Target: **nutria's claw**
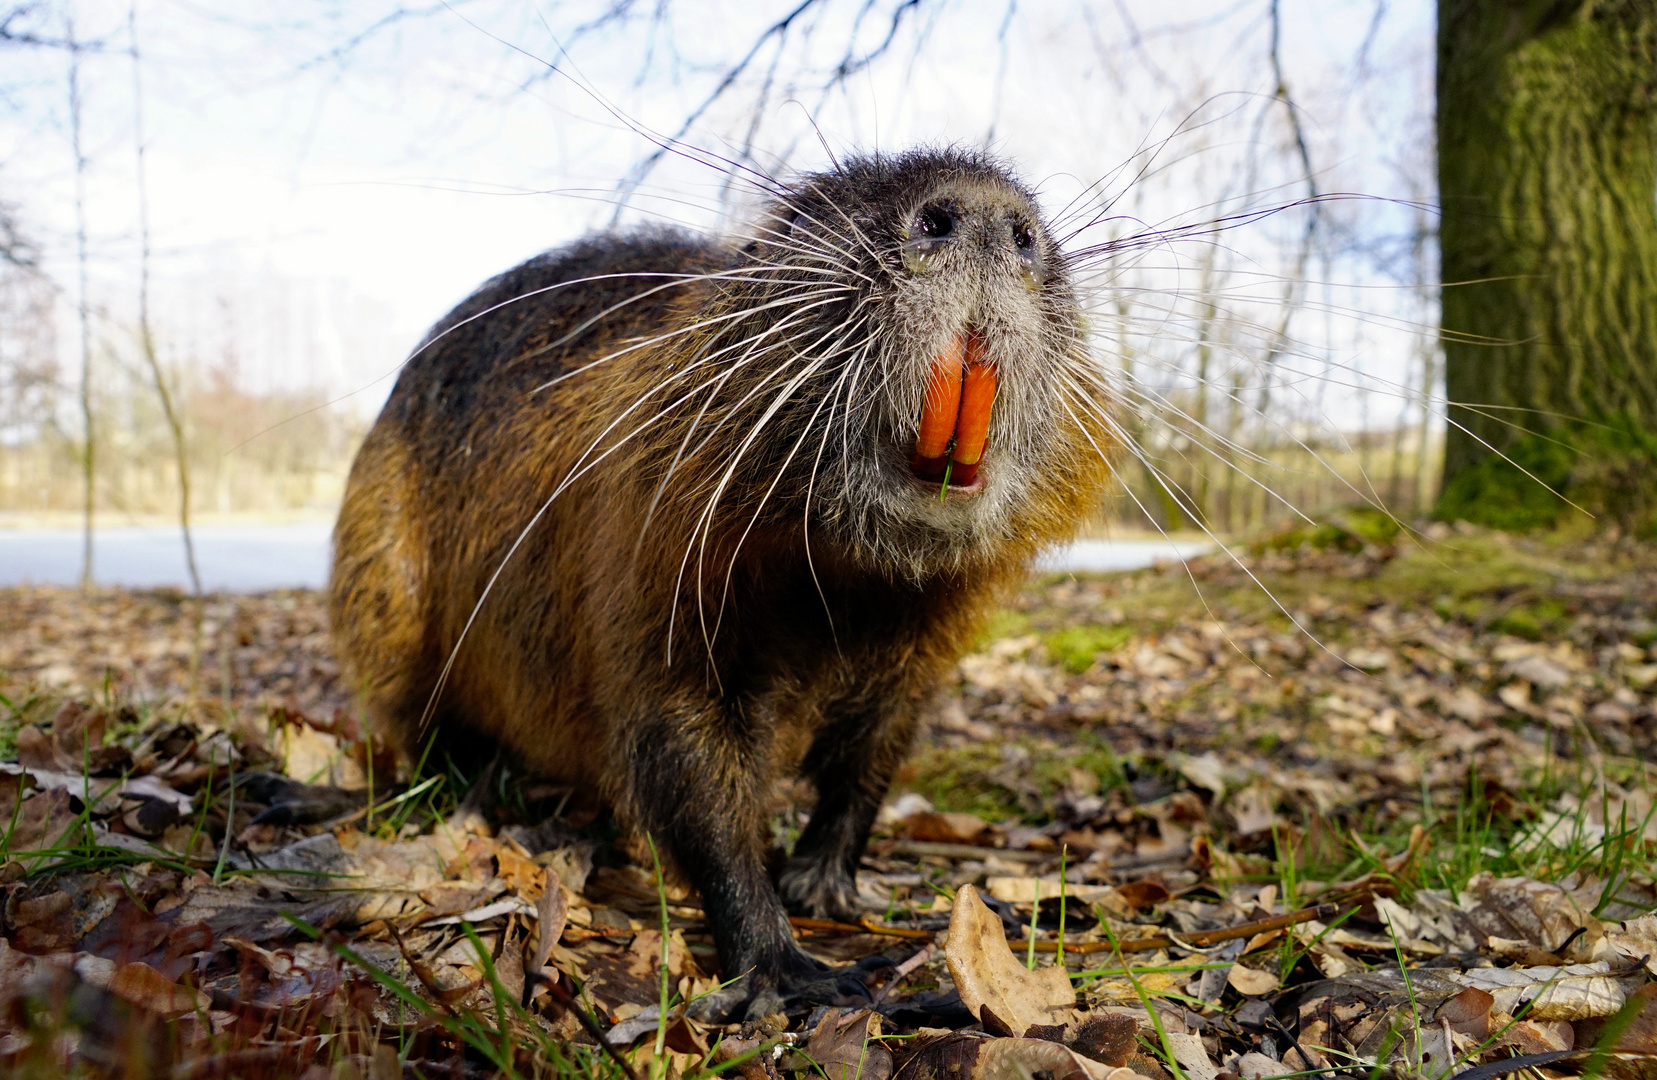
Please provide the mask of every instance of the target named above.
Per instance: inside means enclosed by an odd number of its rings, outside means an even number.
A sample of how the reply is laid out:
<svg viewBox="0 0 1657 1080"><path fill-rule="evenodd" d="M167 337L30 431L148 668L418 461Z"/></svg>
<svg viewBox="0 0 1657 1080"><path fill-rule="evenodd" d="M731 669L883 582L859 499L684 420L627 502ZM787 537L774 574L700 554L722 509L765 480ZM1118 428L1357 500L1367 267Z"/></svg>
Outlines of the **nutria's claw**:
<svg viewBox="0 0 1657 1080"><path fill-rule="evenodd" d="M290 825L319 823L341 817L361 809L365 804L365 793L350 791L323 785L310 785L268 772L254 771L236 775L234 783L236 791L251 802L264 804L266 808L252 820L254 824Z"/></svg>
<svg viewBox="0 0 1657 1080"><path fill-rule="evenodd" d="M866 1004L874 999L868 983L869 977L880 971L894 967L895 963L882 955L876 954L861 959L853 965L822 971L783 976L781 983L787 1011L806 1006L825 1005Z"/></svg>
<svg viewBox="0 0 1657 1080"><path fill-rule="evenodd" d="M756 998L761 995L752 993L746 979L739 979L731 984L698 997L687 1006L685 1015L699 1022L710 1025L722 1025L742 1018L751 998Z"/></svg>
<svg viewBox="0 0 1657 1080"><path fill-rule="evenodd" d="M692 1001L686 1011L687 1015L703 1023L722 1024L745 1018L756 1019L776 1013L798 1013L819 1005L867 1004L874 999L867 978L879 971L895 967L894 961L876 953L846 967L793 971L772 980L757 981L750 975Z"/></svg>

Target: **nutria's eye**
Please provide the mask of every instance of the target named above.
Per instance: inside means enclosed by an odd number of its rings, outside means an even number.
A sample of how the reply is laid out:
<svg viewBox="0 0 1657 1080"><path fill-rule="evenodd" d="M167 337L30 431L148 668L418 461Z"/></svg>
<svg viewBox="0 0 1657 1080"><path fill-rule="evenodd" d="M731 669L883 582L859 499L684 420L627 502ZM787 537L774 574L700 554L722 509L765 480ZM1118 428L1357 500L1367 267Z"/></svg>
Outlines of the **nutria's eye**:
<svg viewBox="0 0 1657 1080"><path fill-rule="evenodd" d="M954 229L954 219L948 208L936 205L925 207L917 216L913 226L914 231L922 236L933 239L941 239L950 235Z"/></svg>
<svg viewBox="0 0 1657 1080"><path fill-rule="evenodd" d="M1034 234L1028 222L1023 220L1015 220L1012 224L1012 233L1018 255L1020 274L1027 289L1034 291L1038 290L1046 280L1046 272L1041 255L1036 246Z"/></svg>
<svg viewBox="0 0 1657 1080"><path fill-rule="evenodd" d="M934 204L923 208L915 217L906 232L906 240L901 249L902 262L912 273L923 273L929 269L932 256L946 246L946 241L955 231L955 215L947 205Z"/></svg>

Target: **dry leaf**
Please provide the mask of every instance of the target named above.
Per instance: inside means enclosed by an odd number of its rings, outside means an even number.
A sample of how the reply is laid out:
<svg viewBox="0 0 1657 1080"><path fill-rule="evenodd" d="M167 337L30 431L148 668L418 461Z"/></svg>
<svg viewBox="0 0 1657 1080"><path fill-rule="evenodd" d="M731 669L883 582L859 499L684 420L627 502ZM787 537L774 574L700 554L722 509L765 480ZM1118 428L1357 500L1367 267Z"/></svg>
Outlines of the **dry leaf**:
<svg viewBox="0 0 1657 1080"><path fill-rule="evenodd" d="M1061 967L1040 967L1033 971L1026 969L1009 948L1000 919L982 901L973 885L963 885L957 892L945 949L948 968L965 1007L982 1021L982 1010L987 1006L1016 1033L1021 1034L1033 1025L1063 1025L1076 1018L1075 993L1068 975Z"/></svg>
<svg viewBox="0 0 1657 1080"><path fill-rule="evenodd" d="M727 1069L726 1075L735 1074L745 1080L772 1080L763 1057L765 1053L763 1041L758 1038L747 1039L728 1037L721 1040L714 1049L714 1064L722 1064L742 1058L741 1062Z"/></svg>
<svg viewBox="0 0 1657 1080"><path fill-rule="evenodd" d="M1572 1024L1558 1020L1541 1020L1525 1019L1506 1025L1500 1042L1516 1047L1525 1054L1554 1052L1573 1049L1575 1040Z"/></svg>
<svg viewBox="0 0 1657 1080"><path fill-rule="evenodd" d="M945 813L929 811L911 814L899 824L899 832L911 840L949 843L976 844L987 839L990 829L988 823L975 815L955 812Z"/></svg>
<svg viewBox="0 0 1657 1080"><path fill-rule="evenodd" d="M1276 989L1280 984L1279 978L1274 974L1240 964L1234 964L1227 974L1227 983L1239 993L1247 997L1263 995Z"/></svg>
<svg viewBox="0 0 1657 1080"><path fill-rule="evenodd" d="M1454 1031L1482 1039L1490 1034L1490 1018L1495 1000L1494 996L1475 987L1469 987L1441 1004L1434 1014L1434 1020L1449 1024Z"/></svg>
<svg viewBox="0 0 1657 1080"><path fill-rule="evenodd" d="M879 1015L866 1009L845 1015L832 1011L825 1014L810 1038L804 1052L813 1065L812 1074L818 1076L818 1069L829 1080L889 1080L894 1069L891 1054L878 1041L881 1027Z"/></svg>
<svg viewBox="0 0 1657 1080"><path fill-rule="evenodd" d="M541 971L546 965L561 936L567 920L569 905L557 873L550 867L546 867L541 895L537 907L538 926L537 945L529 970L533 973Z"/></svg>
<svg viewBox="0 0 1657 1080"><path fill-rule="evenodd" d="M148 964L137 962L120 965L111 977L107 989L121 998L154 1012L167 1015L206 1010L210 1004L208 996L200 991L172 982Z"/></svg>
<svg viewBox="0 0 1657 1080"><path fill-rule="evenodd" d="M1291 1070L1282 1063L1264 1054L1252 1051L1242 1055L1236 1065L1236 1073L1243 1080L1267 1080L1287 1074Z"/></svg>
<svg viewBox="0 0 1657 1080"><path fill-rule="evenodd" d="M1070 901L1083 904L1109 900L1120 891L1108 885L1081 885L1065 882L1062 886L1057 874L1047 878L992 876L986 878L985 891L995 899L1018 904L1028 904L1060 897L1061 893Z"/></svg>
<svg viewBox="0 0 1657 1080"><path fill-rule="evenodd" d="M1137 1018L1120 1013L1097 1011L1084 1017L1077 1023L1075 1033L1068 1041L1074 1050L1093 1059L1115 1067L1125 1066L1137 1047L1139 1024Z"/></svg>
<svg viewBox="0 0 1657 1080"><path fill-rule="evenodd" d="M1626 1002L1629 990L1624 981L1611 977L1607 963L1563 967L1475 968L1452 978L1491 993L1494 999L1493 1009L1512 1015L1524 1000L1532 1002L1528 1018L1534 1020L1576 1020L1614 1015Z"/></svg>
<svg viewBox="0 0 1657 1080"><path fill-rule="evenodd" d="M1219 1071L1210 1058L1199 1037L1194 1034L1167 1032L1164 1036L1175 1060L1191 1080L1215 1080Z"/></svg>
<svg viewBox="0 0 1657 1080"><path fill-rule="evenodd" d="M936 1077L951 1080L1026 1080L1039 1076L1057 1080L1145 1080L1128 1068L1107 1066L1087 1059L1058 1043L1037 1039L1003 1038L980 1039L969 1035L952 1034L928 1042L904 1063L894 1080L931 1080Z"/></svg>
<svg viewBox="0 0 1657 1080"><path fill-rule="evenodd" d="M1131 910L1147 910L1172 900L1172 895L1166 886L1161 882L1149 879L1143 879L1116 886L1115 891Z"/></svg>

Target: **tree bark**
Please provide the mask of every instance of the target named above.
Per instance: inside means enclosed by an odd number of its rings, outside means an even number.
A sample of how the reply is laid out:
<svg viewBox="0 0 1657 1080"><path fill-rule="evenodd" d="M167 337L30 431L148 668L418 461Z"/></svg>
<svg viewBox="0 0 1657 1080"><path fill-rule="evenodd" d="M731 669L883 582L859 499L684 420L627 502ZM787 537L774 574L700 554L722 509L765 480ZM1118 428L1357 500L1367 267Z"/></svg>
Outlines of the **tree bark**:
<svg viewBox="0 0 1657 1080"><path fill-rule="evenodd" d="M1442 263L1442 315L1449 417L1442 491L1493 453L1512 451L1530 433L1550 433L1578 422L1617 422L1657 434L1657 0L1439 0L1437 87Z"/></svg>

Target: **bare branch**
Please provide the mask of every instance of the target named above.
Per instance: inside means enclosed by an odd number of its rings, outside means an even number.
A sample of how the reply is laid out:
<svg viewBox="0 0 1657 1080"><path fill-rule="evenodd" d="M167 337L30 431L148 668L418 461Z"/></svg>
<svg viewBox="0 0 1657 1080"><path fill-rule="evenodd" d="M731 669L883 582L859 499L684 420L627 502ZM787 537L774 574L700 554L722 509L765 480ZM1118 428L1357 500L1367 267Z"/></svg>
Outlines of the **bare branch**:
<svg viewBox="0 0 1657 1080"><path fill-rule="evenodd" d="M761 33L745 55L729 69L716 87L682 122L679 128L641 162L618 187L616 208L611 220L612 226L616 223L633 194L671 148L681 142L695 124L735 83L746 70L767 42L773 37L784 38L794 21L810 9L818 5L822 0L802 0L796 7Z"/></svg>

